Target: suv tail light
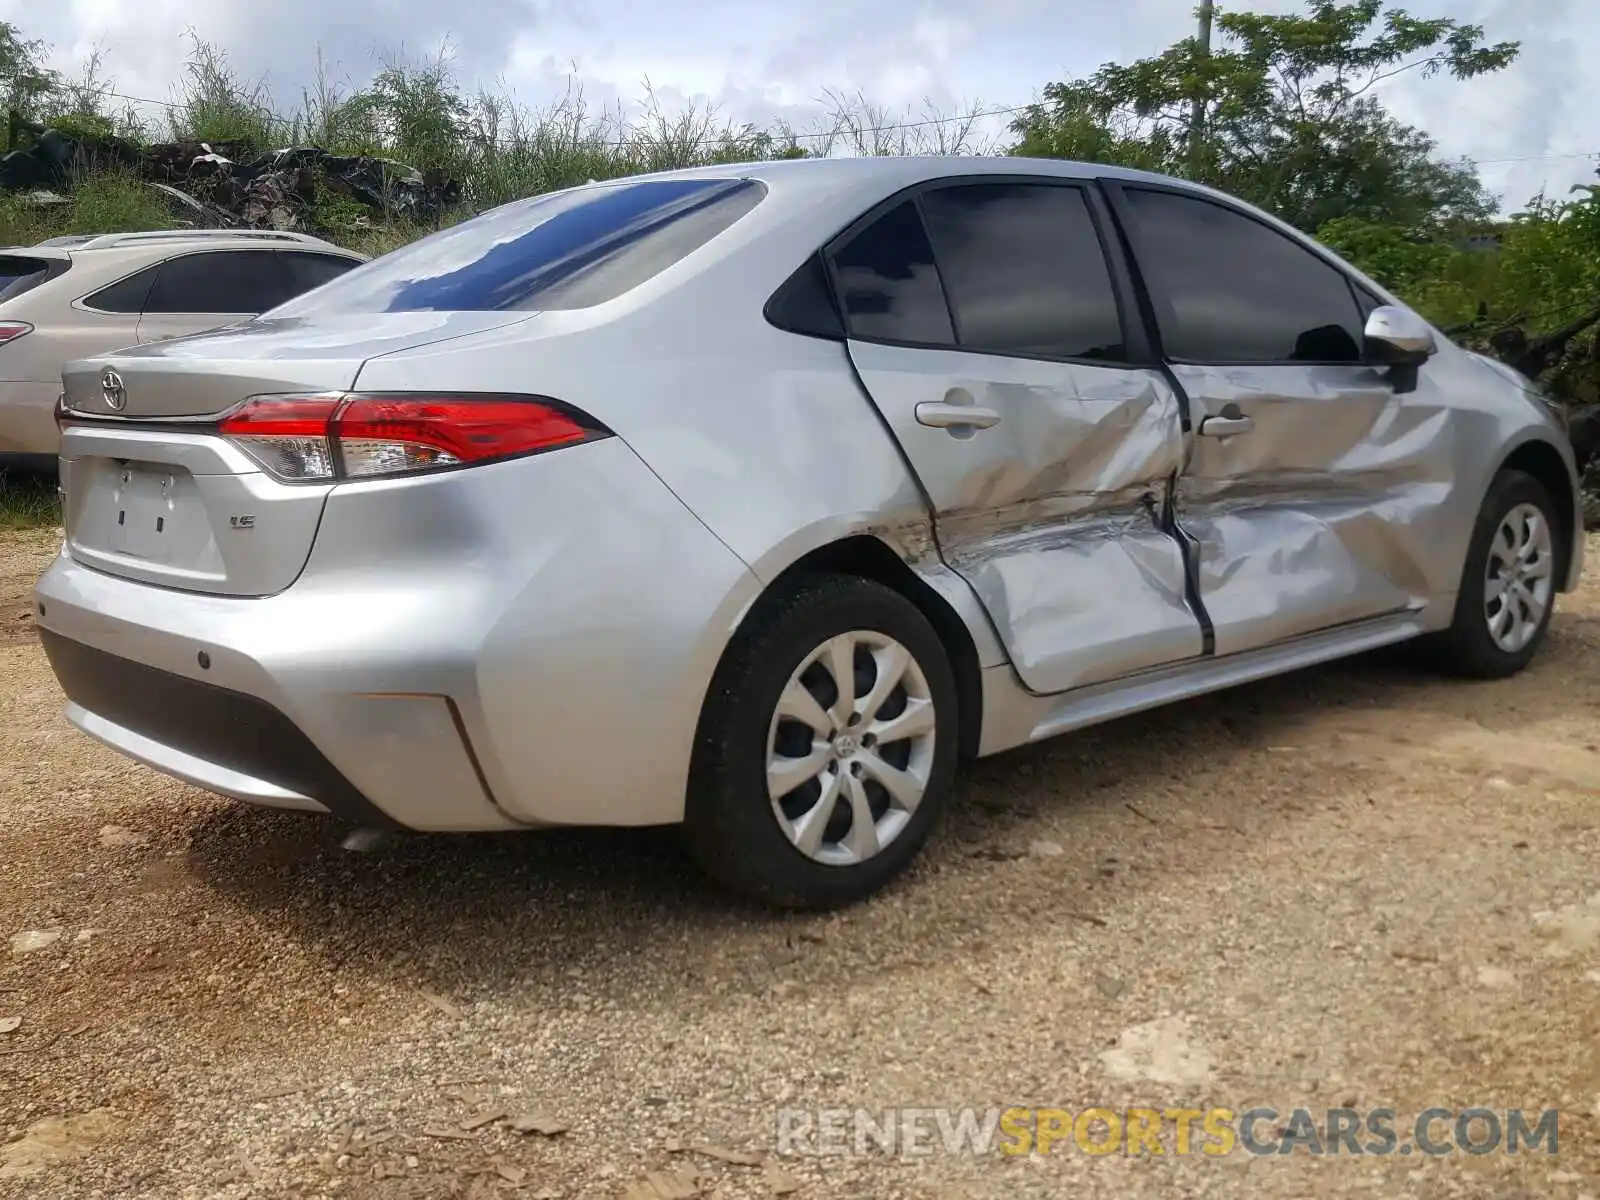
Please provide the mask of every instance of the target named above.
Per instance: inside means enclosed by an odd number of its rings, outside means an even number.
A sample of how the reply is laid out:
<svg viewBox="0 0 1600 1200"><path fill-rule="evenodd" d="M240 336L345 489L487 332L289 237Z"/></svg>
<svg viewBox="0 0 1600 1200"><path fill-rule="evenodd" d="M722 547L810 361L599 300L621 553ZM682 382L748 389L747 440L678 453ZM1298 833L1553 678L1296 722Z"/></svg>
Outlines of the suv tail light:
<svg viewBox="0 0 1600 1200"><path fill-rule="evenodd" d="M432 473L498 461L608 437L611 431L579 410L547 397L500 394L442 393L335 393L311 395L268 395L249 398L220 422L220 431L273 475L286 482L324 482Z"/></svg>
<svg viewBox="0 0 1600 1200"><path fill-rule="evenodd" d="M0 321L0 347L32 331L34 327L30 323L18 321Z"/></svg>

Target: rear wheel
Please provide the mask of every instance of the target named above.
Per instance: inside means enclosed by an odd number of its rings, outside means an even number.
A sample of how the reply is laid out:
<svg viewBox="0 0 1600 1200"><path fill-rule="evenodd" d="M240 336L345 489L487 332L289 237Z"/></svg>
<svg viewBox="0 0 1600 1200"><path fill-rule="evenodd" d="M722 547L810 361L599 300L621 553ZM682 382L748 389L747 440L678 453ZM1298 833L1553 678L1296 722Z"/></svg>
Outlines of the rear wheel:
<svg viewBox="0 0 1600 1200"><path fill-rule="evenodd" d="M726 653L700 723L684 829L692 853L712 877L748 896L787 907L829 908L857 901L882 887L916 857L947 798L957 755L957 690L948 657L933 627L913 604L886 586L854 577L828 576L806 581L789 594L760 608Z"/></svg>
<svg viewBox="0 0 1600 1200"><path fill-rule="evenodd" d="M1454 674L1481 679L1505 678L1522 670L1533 657L1545 637L1553 611L1558 562L1562 539L1554 505L1547 490L1532 476L1509 469L1497 476L1485 499L1470 544L1451 627L1430 639L1429 646L1436 664Z"/></svg>

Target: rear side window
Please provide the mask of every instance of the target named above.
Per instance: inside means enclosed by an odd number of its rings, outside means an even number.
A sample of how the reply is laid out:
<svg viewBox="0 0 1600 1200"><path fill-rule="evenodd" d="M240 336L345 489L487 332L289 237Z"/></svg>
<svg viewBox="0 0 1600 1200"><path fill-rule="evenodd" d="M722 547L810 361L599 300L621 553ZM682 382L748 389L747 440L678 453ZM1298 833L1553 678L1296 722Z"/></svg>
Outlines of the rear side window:
<svg viewBox="0 0 1600 1200"><path fill-rule="evenodd" d="M1343 274L1317 255L1261 222L1204 199L1129 188L1124 193L1137 226L1142 271L1152 291L1165 352L1171 359L1194 362L1235 363L1308 362L1360 362L1362 321L1350 283Z"/></svg>
<svg viewBox="0 0 1600 1200"><path fill-rule="evenodd" d="M83 304L100 312L136 315L142 313L160 267L156 266L148 267L91 294L83 299Z"/></svg>
<svg viewBox="0 0 1600 1200"><path fill-rule="evenodd" d="M847 329L852 336L867 339L941 346L953 345L955 337L929 239L913 200L894 206L839 247L831 258Z"/></svg>
<svg viewBox="0 0 1600 1200"><path fill-rule="evenodd" d="M748 213L765 195L765 186L756 181L732 179L675 179L582 188L505 205L391 253L350 272L325 289L285 306L276 316L305 316L323 312L486 311L581 309L617 298L686 257Z"/></svg>
<svg viewBox="0 0 1600 1200"><path fill-rule="evenodd" d="M1015 355L1119 360L1125 357L1119 312L1101 242L1081 188L1031 183L998 183L940 188L923 195L923 211L955 325L956 339L961 348Z"/></svg>
<svg viewBox="0 0 1600 1200"><path fill-rule="evenodd" d="M359 261L335 255L303 252L280 252L280 262L287 274L287 295L295 296L329 282L361 264Z"/></svg>
<svg viewBox="0 0 1600 1200"><path fill-rule="evenodd" d="M811 256L772 296L765 307L765 316L775 327L789 332L832 340L842 340L846 334L834 297L823 256L820 252Z"/></svg>
<svg viewBox="0 0 1600 1200"><path fill-rule="evenodd" d="M42 283L49 274L51 263L41 259L22 256L0 255L0 302L21 294Z"/></svg>
<svg viewBox="0 0 1600 1200"><path fill-rule="evenodd" d="M161 264L144 309L145 313L227 315L259 314L288 298L287 278L273 250L240 250L198 253L174 258Z"/></svg>

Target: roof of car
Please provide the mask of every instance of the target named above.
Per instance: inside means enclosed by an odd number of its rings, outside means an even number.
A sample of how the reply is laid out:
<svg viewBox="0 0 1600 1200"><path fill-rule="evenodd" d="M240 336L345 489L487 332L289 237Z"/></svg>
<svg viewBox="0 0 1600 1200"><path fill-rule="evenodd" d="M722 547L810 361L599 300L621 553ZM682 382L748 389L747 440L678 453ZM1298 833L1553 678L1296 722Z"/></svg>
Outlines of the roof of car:
<svg viewBox="0 0 1600 1200"><path fill-rule="evenodd" d="M325 240L308 234L289 231L243 229L171 229L97 234L66 235L47 239L25 250L46 257L68 257L97 251L154 248L188 249L197 246L254 246L316 249L363 257Z"/></svg>
<svg viewBox="0 0 1600 1200"><path fill-rule="evenodd" d="M875 191L884 194L945 178L983 176L1027 176L1082 180L1095 179L1132 184L1157 184L1228 201L1237 206L1242 202L1203 184L1143 170L1072 160L1003 155L883 155L830 158L782 159L708 165L590 182L577 188L619 186L643 180L742 178L762 181L773 186L796 187L819 196L835 191L852 193L852 198Z"/></svg>
<svg viewBox="0 0 1600 1200"><path fill-rule="evenodd" d="M42 243L34 246L12 246L0 247L0 255L13 255L26 256L30 258L53 260L66 260L70 258L70 253L58 246Z"/></svg>
<svg viewBox="0 0 1600 1200"><path fill-rule="evenodd" d="M1066 178L1099 178L1191 184L1165 176L1128 168L1069 160L1000 155L882 155L870 156L766 160L686 168L655 173L649 178L737 176L774 179L794 175L813 175L858 181L912 182L950 175L981 174L1051 175ZM629 177L606 182L627 183Z"/></svg>

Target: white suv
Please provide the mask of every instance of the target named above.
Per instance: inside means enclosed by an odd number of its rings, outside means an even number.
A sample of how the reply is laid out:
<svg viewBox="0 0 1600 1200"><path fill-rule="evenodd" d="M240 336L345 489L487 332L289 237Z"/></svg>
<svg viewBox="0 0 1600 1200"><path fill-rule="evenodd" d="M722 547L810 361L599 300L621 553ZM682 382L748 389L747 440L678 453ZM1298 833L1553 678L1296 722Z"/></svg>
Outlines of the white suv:
<svg viewBox="0 0 1600 1200"><path fill-rule="evenodd" d="M31 248L0 248L0 465L51 466L60 444L52 413L61 388L61 369L67 361L227 325L255 316L344 273L367 259L309 235L276 231L176 230L54 238Z"/></svg>

